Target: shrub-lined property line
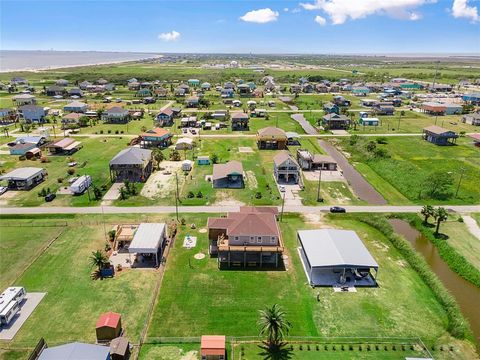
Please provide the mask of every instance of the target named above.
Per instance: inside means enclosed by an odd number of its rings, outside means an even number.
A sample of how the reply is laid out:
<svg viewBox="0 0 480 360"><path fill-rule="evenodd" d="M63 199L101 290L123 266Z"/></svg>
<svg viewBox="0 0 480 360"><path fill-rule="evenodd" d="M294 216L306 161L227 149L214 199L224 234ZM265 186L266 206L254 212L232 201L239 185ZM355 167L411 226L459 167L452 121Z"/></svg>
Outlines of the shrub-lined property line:
<svg viewBox="0 0 480 360"><path fill-rule="evenodd" d="M446 241L435 237L431 230L423 226L422 220L417 216L410 214L407 214L399 216L407 221L420 232L430 241L436 246L441 257L447 264L449 268L466 280L480 288L480 271L475 267L462 255Z"/></svg>
<svg viewBox="0 0 480 360"><path fill-rule="evenodd" d="M407 261L410 265L420 276L426 284L432 291L439 302L445 310L448 318L448 324L447 331L453 336L459 339L467 339L472 340L473 336L468 323L461 312L459 307L452 295L447 290L442 283L429 267L424 258L413 249L409 242L402 237L394 233L392 226L388 223L386 219L378 216L353 215L347 214L345 216L365 223L383 233L385 236Z"/></svg>

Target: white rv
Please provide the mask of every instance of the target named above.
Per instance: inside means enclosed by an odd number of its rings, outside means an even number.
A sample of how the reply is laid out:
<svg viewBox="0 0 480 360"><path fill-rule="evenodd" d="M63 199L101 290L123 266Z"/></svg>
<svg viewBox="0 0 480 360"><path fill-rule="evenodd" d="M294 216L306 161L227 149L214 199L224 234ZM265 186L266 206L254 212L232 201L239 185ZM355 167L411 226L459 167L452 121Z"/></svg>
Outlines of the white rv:
<svg viewBox="0 0 480 360"><path fill-rule="evenodd" d="M20 305L26 294L26 290L22 287L8 287L0 296L0 325L8 325L20 309Z"/></svg>
<svg viewBox="0 0 480 360"><path fill-rule="evenodd" d="M70 185L70 191L74 194L81 194L87 189L91 186L92 181L91 176L87 175L82 175L84 176L81 176L74 182Z"/></svg>

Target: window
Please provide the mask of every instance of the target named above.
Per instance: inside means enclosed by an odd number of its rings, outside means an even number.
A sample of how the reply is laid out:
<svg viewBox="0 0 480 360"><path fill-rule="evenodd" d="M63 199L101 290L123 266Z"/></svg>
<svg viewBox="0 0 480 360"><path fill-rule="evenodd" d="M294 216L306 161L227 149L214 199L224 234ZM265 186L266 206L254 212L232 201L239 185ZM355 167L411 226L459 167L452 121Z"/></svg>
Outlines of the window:
<svg viewBox="0 0 480 360"><path fill-rule="evenodd" d="M275 237L271 237L270 241L272 244L276 243L276 238Z"/></svg>
<svg viewBox="0 0 480 360"><path fill-rule="evenodd" d="M257 243L261 243L262 241L262 237L257 237Z"/></svg>
<svg viewBox="0 0 480 360"><path fill-rule="evenodd" d="M240 239L238 238L240 237L236 236L235 235L234 240L238 240L237 241Z"/></svg>

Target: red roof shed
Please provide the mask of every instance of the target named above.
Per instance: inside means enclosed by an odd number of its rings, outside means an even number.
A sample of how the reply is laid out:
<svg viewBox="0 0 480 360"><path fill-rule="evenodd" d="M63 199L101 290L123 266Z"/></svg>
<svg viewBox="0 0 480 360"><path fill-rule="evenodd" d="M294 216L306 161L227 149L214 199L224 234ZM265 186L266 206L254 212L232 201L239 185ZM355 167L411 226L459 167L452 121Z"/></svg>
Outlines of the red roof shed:
<svg viewBox="0 0 480 360"><path fill-rule="evenodd" d="M111 312L106 312L108 313L101 314L97 322L96 327L96 333L98 341L106 341L111 340L121 335L121 315L117 313Z"/></svg>
<svg viewBox="0 0 480 360"><path fill-rule="evenodd" d="M202 359L206 359L210 360L217 359L221 360L225 359L226 351L226 337L222 335L205 335L201 337L201 353Z"/></svg>

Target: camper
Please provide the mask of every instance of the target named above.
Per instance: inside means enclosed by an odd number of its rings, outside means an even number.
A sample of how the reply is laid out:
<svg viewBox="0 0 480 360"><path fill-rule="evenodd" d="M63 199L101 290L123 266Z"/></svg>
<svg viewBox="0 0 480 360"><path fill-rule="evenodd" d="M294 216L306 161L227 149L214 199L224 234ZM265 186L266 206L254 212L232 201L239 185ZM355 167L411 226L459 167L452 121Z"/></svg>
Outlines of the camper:
<svg viewBox="0 0 480 360"><path fill-rule="evenodd" d="M73 194L82 194L91 185L92 181L91 176L87 175L83 175L78 178L72 185L71 183L70 189Z"/></svg>
<svg viewBox="0 0 480 360"><path fill-rule="evenodd" d="M4 326L9 324L13 318L18 312L20 309L19 305L25 297L26 293L25 289L22 287L8 287L0 296L0 325Z"/></svg>

